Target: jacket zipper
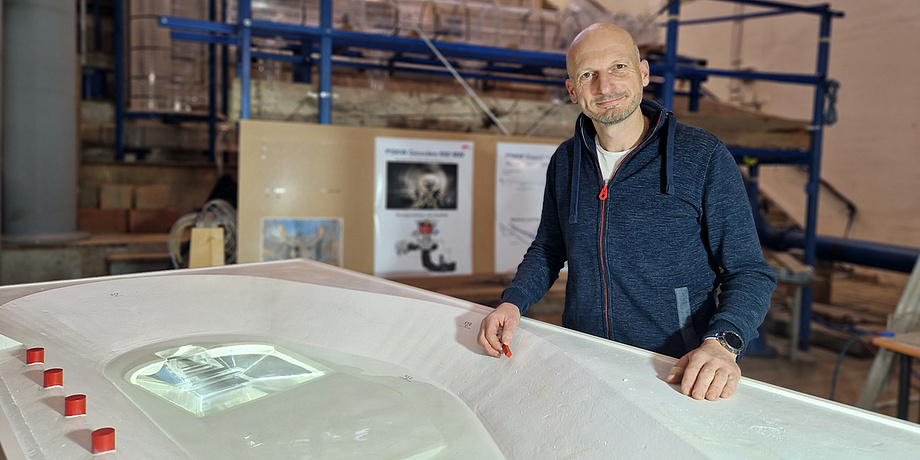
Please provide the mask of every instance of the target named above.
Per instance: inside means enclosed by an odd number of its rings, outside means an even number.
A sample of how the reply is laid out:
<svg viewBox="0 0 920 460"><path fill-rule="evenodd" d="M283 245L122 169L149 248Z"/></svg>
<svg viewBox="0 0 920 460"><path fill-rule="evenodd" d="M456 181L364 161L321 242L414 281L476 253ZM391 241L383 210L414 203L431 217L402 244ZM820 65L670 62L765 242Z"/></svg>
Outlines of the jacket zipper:
<svg viewBox="0 0 920 460"><path fill-rule="evenodd" d="M605 201L608 195L608 185L606 181L598 196L601 203L600 224L600 236L599 243L602 280L604 288L604 303L605 331L607 339L611 339L610 333L609 314L610 301L609 300L609 287L607 281L604 248L605 213L606 209Z"/></svg>
<svg viewBox="0 0 920 460"><path fill-rule="evenodd" d="M610 297L604 250L604 236L606 208L606 200L608 196L608 186L612 184L617 172L620 168L631 156L635 152L644 147L648 139L646 139L624 157L617 166L610 177L609 181L602 179L603 186L598 196L601 206L599 239L600 259L602 283L604 287L604 315L605 319L606 335L608 339L612 340L609 320L610 306ZM657 130L664 116L662 113L652 131ZM600 166L598 162L598 168L600 173Z"/></svg>

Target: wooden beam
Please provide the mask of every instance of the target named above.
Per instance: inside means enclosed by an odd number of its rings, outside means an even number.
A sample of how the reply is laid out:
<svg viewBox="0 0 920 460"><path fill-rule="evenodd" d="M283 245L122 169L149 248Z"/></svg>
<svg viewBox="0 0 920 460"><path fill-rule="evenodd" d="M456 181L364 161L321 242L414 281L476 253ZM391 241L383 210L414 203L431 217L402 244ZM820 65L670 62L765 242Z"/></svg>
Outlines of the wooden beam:
<svg viewBox="0 0 920 460"><path fill-rule="evenodd" d="M217 227L215 228L192 228L191 233L189 268L198 268L225 265L224 239L223 228Z"/></svg>

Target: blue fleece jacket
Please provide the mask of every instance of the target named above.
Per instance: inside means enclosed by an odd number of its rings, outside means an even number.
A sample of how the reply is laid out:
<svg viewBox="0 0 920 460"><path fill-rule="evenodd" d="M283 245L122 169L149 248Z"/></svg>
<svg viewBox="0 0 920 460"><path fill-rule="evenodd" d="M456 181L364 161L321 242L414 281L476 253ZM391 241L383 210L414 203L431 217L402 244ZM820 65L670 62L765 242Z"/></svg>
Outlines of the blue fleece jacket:
<svg viewBox="0 0 920 460"><path fill-rule="evenodd" d="M502 301L511 302L524 312L550 289L565 261L569 263L563 326L675 357L696 349L707 335L729 330L738 333L747 343L754 339L769 308L771 294L776 284L772 271L764 260L741 175L728 149L710 132L677 122L674 115L655 102L644 100L640 108L651 123L645 139L622 163L608 182L601 175L596 153L594 125L584 114L577 119L575 136L560 144L548 167L542 217L535 240L526 253L510 286L503 292Z"/></svg>

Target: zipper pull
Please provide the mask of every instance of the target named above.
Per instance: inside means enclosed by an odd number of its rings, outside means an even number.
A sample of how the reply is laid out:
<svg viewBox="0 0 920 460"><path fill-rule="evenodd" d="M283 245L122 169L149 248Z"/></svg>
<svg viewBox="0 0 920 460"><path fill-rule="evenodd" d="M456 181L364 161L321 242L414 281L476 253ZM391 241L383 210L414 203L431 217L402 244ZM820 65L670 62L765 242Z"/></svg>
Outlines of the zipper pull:
<svg viewBox="0 0 920 460"><path fill-rule="evenodd" d="M608 193L608 189L607 185L604 185L598 197L601 201L605 201L607 197Z"/></svg>

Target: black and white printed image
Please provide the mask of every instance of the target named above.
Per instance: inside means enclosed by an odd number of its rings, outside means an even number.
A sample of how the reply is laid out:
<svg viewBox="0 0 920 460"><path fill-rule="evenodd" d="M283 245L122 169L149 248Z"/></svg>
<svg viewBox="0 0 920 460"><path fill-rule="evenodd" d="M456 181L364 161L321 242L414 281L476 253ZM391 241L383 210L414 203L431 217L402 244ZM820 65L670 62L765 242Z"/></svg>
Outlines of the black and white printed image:
<svg viewBox="0 0 920 460"><path fill-rule="evenodd" d="M457 165L450 163L414 163L388 162L387 167L387 198L386 205L387 209L446 209L451 210L457 208Z"/></svg>

